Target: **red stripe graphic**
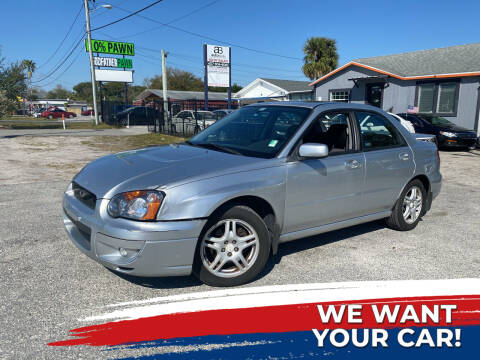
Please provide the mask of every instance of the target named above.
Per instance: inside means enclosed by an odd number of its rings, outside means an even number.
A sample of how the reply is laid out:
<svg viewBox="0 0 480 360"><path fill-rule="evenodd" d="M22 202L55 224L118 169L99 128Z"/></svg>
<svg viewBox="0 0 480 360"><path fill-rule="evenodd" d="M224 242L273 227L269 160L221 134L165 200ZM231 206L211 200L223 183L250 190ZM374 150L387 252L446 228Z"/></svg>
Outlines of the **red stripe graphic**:
<svg viewBox="0 0 480 360"><path fill-rule="evenodd" d="M480 324L480 296L467 295L463 296L447 296L377 299L371 300L339 301L320 304L324 306L333 305L338 308L343 304L363 304L362 324L348 324L346 312L342 322L335 324L332 319L329 324L323 324L319 315L317 307L320 303L299 304L222 310L216 310L169 314L137 319L114 322L78 328L70 331L70 335L76 337L72 339L50 343L51 346L70 346L74 345L111 346L129 343L166 339L214 335L219 335L305 331L313 329L338 328L350 329L355 328L385 328L427 326L464 326ZM420 318L421 308L423 304L428 305L431 310L434 305L457 305L457 309L452 312L452 323L445 323L444 311L440 311L440 323L430 322L417 324L412 321L400 323L400 318L407 305L412 305ZM376 322L371 306L374 304L380 308L383 304L388 304L392 310L395 305L400 305L400 315L395 323L391 324L386 321L381 325Z"/></svg>

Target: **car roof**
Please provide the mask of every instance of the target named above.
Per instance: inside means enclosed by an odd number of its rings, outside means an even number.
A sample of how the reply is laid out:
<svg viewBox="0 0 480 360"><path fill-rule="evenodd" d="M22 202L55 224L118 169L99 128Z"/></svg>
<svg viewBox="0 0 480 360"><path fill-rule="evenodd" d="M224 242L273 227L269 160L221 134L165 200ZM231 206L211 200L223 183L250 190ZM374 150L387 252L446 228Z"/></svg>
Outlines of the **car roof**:
<svg viewBox="0 0 480 360"><path fill-rule="evenodd" d="M373 111L384 112L383 110L377 107L369 105L363 104L340 102L314 101L275 101L273 102L264 102L251 104L246 106L275 106L304 107L312 109L325 107L325 110L334 110L337 108L352 110L360 110Z"/></svg>

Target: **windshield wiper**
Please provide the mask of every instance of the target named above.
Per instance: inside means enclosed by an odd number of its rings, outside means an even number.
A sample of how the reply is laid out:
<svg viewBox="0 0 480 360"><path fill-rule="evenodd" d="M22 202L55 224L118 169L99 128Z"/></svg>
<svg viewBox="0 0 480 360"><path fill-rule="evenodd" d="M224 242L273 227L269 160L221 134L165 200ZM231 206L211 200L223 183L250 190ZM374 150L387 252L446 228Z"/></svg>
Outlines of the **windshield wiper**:
<svg viewBox="0 0 480 360"><path fill-rule="evenodd" d="M193 143L189 141L186 141L186 143L192 146L195 146L213 150L239 155L244 155L238 151L234 150L230 148L211 143Z"/></svg>

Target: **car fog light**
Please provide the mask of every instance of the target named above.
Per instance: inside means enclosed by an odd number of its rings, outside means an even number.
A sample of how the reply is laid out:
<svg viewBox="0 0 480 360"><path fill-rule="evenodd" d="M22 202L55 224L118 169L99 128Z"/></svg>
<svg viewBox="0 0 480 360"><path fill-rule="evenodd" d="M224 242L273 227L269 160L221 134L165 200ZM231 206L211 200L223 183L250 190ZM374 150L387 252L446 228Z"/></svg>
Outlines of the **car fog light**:
<svg viewBox="0 0 480 360"><path fill-rule="evenodd" d="M126 249L124 248L119 248L119 252L122 257L127 257L128 254Z"/></svg>

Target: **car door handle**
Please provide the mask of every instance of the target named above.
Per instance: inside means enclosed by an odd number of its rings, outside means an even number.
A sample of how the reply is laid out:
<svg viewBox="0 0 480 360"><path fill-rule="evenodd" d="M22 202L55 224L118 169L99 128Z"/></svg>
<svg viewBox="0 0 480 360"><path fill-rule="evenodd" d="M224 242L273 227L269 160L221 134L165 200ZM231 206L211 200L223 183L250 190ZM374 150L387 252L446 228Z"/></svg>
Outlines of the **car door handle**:
<svg viewBox="0 0 480 360"><path fill-rule="evenodd" d="M345 163L345 167L348 169L356 169L361 167L361 163L359 161L355 160L350 160Z"/></svg>
<svg viewBox="0 0 480 360"><path fill-rule="evenodd" d="M399 156L400 160L404 160L405 161L409 160L410 157L408 153L403 153L399 154Z"/></svg>

